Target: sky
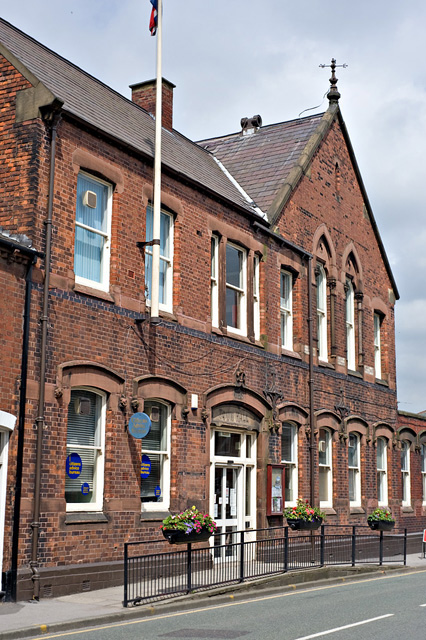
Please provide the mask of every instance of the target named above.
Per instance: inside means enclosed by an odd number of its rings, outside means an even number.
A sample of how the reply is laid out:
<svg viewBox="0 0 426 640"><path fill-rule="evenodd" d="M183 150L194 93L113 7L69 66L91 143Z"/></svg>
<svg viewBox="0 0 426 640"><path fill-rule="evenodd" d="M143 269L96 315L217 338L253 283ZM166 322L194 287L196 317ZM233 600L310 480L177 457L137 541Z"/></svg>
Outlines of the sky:
<svg viewBox="0 0 426 640"><path fill-rule="evenodd" d="M193 141L239 131L241 118L260 114L264 124L271 124L326 110L330 69L318 66L334 59L348 67L337 69L340 104L374 214L401 297L396 306L397 377L399 410L416 413L426 409L426 288L423 279L426 272L426 161L423 150L426 137L426 3L422 0L333 0L306 0L303 4L281 0L163 0L163 76L174 83L174 127ZM3 3L0 16L130 99L129 85L156 77L156 40L148 32L151 5L147 0L16 0Z"/></svg>

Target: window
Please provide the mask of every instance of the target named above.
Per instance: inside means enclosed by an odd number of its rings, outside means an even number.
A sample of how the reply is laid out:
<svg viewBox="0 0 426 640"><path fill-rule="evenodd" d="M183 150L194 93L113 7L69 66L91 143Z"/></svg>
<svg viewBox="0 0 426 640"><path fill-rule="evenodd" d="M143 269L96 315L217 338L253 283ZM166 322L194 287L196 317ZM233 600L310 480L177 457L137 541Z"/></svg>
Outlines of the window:
<svg viewBox="0 0 426 640"><path fill-rule="evenodd" d="M360 439L358 435L353 433L349 433L348 452L349 483L349 494L350 506L361 506L361 485L360 462Z"/></svg>
<svg viewBox="0 0 426 640"><path fill-rule="evenodd" d="M410 476L410 443L407 441L401 441L401 463L402 485L402 506L411 506Z"/></svg>
<svg viewBox="0 0 426 640"><path fill-rule="evenodd" d="M253 261L253 320L254 328L253 326L255 340L260 340L260 309L259 286L259 262L260 264L259 256L255 255Z"/></svg>
<svg viewBox="0 0 426 640"><path fill-rule="evenodd" d="M291 350L293 349L292 306L292 277L291 273L285 271L281 271L280 286L280 306L281 328L281 344L283 348Z"/></svg>
<svg viewBox="0 0 426 640"><path fill-rule="evenodd" d="M247 331L246 310L246 252L232 244L228 243L226 247L226 323L228 328L237 333L245 335Z"/></svg>
<svg viewBox="0 0 426 640"><path fill-rule="evenodd" d="M80 173L77 180L77 197L75 230L74 269L76 282L82 284L100 289L105 291L109 290L110 237L111 229L112 189L110 184L90 176L84 173Z"/></svg>
<svg viewBox="0 0 426 640"><path fill-rule="evenodd" d="M218 255L219 251L219 239L217 236L213 235L211 239L211 314L212 326L219 327L219 286L218 265L219 259Z"/></svg>
<svg viewBox="0 0 426 640"><path fill-rule="evenodd" d="M328 361L327 332L327 306L326 283L326 275L323 267L319 265L316 270L317 303L317 329L318 351L318 358L324 361Z"/></svg>
<svg viewBox="0 0 426 640"><path fill-rule="evenodd" d="M354 314L354 291L352 282L348 279L346 282L346 301L345 306L346 314L346 338L347 360L347 368L354 371L356 367L355 356L355 337Z"/></svg>
<svg viewBox="0 0 426 640"><path fill-rule="evenodd" d="M387 506L388 497L387 486L387 443L384 438L378 437L376 446L377 456L377 494L378 504L381 506Z"/></svg>
<svg viewBox="0 0 426 640"><path fill-rule="evenodd" d="M283 423L281 441L281 455L282 461L285 465L285 502L286 506L292 506L296 505L298 494L298 475L297 458L298 454L297 439L297 426L289 423Z"/></svg>
<svg viewBox="0 0 426 640"><path fill-rule="evenodd" d="M173 248L173 216L161 210L160 217L160 254L159 277L159 310L172 312L173 302L172 304ZM148 245L145 250L145 285L147 292L147 304L150 304L151 298L152 274L152 246ZM153 240L153 207L148 205L146 219L146 241L149 242Z"/></svg>
<svg viewBox="0 0 426 640"><path fill-rule="evenodd" d="M327 429L321 428L319 432L319 485L320 507L332 507L332 442L331 433Z"/></svg>
<svg viewBox="0 0 426 640"><path fill-rule="evenodd" d="M422 466L422 496L423 504L426 504L426 444L422 444L421 446Z"/></svg>
<svg viewBox="0 0 426 640"><path fill-rule="evenodd" d="M65 482L65 495L68 511L102 511L103 502L104 454L106 397L102 392L86 388L71 390L71 398L68 408L66 477Z"/></svg>
<svg viewBox="0 0 426 640"><path fill-rule="evenodd" d="M146 456L149 460L150 469L149 476L141 478L141 499L143 511L167 510L169 506L170 482L170 407L158 401L150 400L144 402L144 412L151 417L151 428L147 436L142 439L142 456ZM147 462L145 457L143 462Z"/></svg>
<svg viewBox="0 0 426 640"><path fill-rule="evenodd" d="M374 316L374 356L375 376L378 380L382 377L381 362L381 342L380 338L381 322L381 318L379 314L375 313Z"/></svg>

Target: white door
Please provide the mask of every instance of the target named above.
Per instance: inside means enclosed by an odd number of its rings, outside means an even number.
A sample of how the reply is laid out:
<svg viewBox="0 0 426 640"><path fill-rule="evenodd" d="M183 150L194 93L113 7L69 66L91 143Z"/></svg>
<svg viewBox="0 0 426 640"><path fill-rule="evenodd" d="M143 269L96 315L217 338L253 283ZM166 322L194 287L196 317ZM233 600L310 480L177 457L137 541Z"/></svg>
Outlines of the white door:
<svg viewBox="0 0 426 640"><path fill-rule="evenodd" d="M241 466L223 466L216 465L214 472L215 491L214 494L215 503L214 507L215 519L217 526L217 533L224 534L219 536L215 536L215 558L225 559L236 555L237 543L237 536L233 536L232 533L242 528L241 506L240 503L242 494L241 479L242 481ZM225 549L221 545L227 545Z"/></svg>

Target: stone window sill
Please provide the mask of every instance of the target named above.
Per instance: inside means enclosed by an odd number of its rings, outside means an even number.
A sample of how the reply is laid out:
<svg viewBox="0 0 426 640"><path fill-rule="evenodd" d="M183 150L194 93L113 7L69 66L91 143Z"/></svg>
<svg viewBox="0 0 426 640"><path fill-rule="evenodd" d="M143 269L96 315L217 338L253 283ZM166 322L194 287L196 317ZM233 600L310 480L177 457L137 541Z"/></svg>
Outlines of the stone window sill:
<svg viewBox="0 0 426 640"><path fill-rule="evenodd" d="M108 519L106 515L102 512L68 512L65 517L65 524L81 524L104 523L102 522L108 523Z"/></svg>

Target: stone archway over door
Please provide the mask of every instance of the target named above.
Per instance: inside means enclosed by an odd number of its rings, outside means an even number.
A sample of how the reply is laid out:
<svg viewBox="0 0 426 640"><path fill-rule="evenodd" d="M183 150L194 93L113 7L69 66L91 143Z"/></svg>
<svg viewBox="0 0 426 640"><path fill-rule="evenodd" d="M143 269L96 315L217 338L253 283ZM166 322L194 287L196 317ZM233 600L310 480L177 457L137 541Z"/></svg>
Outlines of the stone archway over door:
<svg viewBox="0 0 426 640"><path fill-rule="evenodd" d="M3 567L4 531L5 523L6 492L7 484L7 472L8 452L9 436L15 427L16 417L4 411L0 411L0 582L2 577ZM0 590L3 591L3 584L0 584Z"/></svg>

